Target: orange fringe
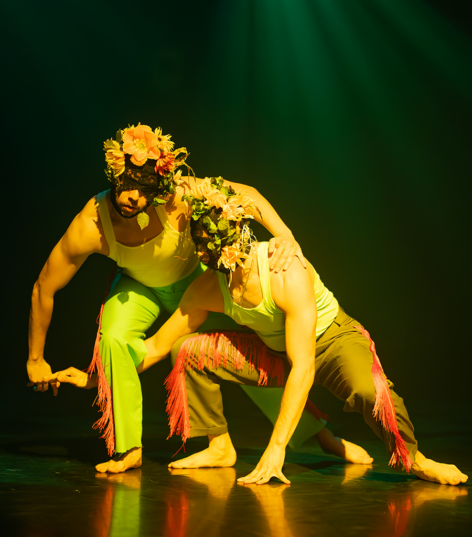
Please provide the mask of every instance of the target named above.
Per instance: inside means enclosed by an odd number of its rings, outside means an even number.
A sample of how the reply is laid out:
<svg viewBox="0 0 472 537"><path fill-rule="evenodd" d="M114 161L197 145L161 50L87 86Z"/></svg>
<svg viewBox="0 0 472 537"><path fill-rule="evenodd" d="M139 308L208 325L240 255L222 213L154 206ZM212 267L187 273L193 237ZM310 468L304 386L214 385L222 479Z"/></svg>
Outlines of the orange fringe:
<svg viewBox="0 0 472 537"><path fill-rule="evenodd" d="M279 386L283 385L284 377L284 365L282 359L271 354L267 348L257 335L233 332L219 332L202 334L185 340L180 349L177 357L176 364L164 383L168 393L166 408L169 418L170 433L168 439L175 433L182 437L184 444L190 436L190 429L188 403L185 376L185 371L188 367L197 368L202 371L205 366L211 368L226 367L230 366L237 371L242 370L247 362L251 371L255 369L260 373L258 386L266 386L271 378L275 378Z"/></svg>
<svg viewBox="0 0 472 537"><path fill-rule="evenodd" d="M380 421L383 427L394 435L395 439L395 447L388 465L393 467L402 462L405 469L409 473L412 465L406 445L398 430L396 413L393 401L380 360L376 352L375 344L368 331L361 326L353 326L365 337L370 341L370 350L373 356L372 374L375 390L375 402L373 412L373 416Z"/></svg>
<svg viewBox="0 0 472 537"><path fill-rule="evenodd" d="M116 452L116 444L114 422L112 392L105 375L99 348L99 344L101 337L101 325L103 310L109 295L113 281L117 271L116 266L109 279L110 283L108 288L97 319L98 327L94 348L92 362L86 371L89 377L97 370L97 381L98 393L93 404L97 404L102 415L94 424L92 428L97 429L101 432L105 429L103 433L100 437L105 439L108 454L111 456Z"/></svg>

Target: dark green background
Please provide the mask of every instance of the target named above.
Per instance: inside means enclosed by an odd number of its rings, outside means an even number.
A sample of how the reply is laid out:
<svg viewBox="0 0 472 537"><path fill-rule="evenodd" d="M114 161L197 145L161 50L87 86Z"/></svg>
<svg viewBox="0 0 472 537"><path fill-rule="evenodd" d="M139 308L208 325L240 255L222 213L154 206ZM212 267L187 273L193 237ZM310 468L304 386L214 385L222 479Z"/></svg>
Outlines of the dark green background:
<svg viewBox="0 0 472 537"><path fill-rule="evenodd" d="M88 199L107 187L101 142L131 122L158 126L191 152L189 162L200 177L215 175L254 186L271 201L344 309L364 323L376 341L381 361L414 416L428 415L445 423L452 415L470 421L470 245L468 219L470 212L472 87L472 24L467 0L245 0L141 2L75 0L35 2L28 0L3 7L3 155L2 159L4 246L3 399L4 418L25 424L67 414L91 423L96 411L89 409L93 394L65 388L58 399L26 390L27 324L31 288L50 251ZM112 261L92 255L66 289L58 293L45 354L53 369L88 366L95 336L96 320ZM161 364L143 378L146 412L163 416L163 378L169 367ZM342 419L339 402L320 396L325 410ZM227 415L235 412L234 398L244 394L228 390ZM246 411L254 411L248 402L240 403Z"/></svg>

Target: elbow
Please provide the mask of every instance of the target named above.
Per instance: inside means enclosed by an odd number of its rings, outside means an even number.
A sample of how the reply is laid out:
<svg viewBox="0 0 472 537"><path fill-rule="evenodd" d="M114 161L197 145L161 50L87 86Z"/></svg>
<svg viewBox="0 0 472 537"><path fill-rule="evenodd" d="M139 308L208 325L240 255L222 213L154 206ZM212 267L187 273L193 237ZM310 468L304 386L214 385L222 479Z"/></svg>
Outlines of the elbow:
<svg viewBox="0 0 472 537"><path fill-rule="evenodd" d="M307 364L303 364L303 366L292 366L292 372L297 371L298 378L298 382L301 389L309 391L314 383L315 373L315 365L314 360Z"/></svg>
<svg viewBox="0 0 472 537"><path fill-rule="evenodd" d="M39 278L35 283L33 287L32 294L32 300L38 299L40 295L41 288L41 284L39 280Z"/></svg>

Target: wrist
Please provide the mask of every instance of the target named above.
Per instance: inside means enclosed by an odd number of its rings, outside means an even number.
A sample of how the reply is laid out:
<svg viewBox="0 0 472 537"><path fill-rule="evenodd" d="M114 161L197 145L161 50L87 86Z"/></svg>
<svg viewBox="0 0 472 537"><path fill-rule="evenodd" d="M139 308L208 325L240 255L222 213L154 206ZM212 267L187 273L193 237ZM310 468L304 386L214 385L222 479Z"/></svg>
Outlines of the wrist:
<svg viewBox="0 0 472 537"><path fill-rule="evenodd" d="M285 441L280 438L276 436L272 436L268 447L274 451L279 452L285 452L287 444L288 444L288 439Z"/></svg>
<svg viewBox="0 0 472 537"><path fill-rule="evenodd" d="M29 355L28 360L30 362L41 362L39 361L45 360L44 359L43 355Z"/></svg>

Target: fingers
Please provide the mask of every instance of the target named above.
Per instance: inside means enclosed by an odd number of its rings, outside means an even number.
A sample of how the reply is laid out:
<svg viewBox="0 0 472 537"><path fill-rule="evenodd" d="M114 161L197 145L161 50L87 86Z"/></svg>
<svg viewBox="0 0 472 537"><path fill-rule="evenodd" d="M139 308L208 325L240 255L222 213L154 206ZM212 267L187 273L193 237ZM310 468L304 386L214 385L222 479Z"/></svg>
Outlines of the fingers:
<svg viewBox="0 0 472 537"><path fill-rule="evenodd" d="M268 483L271 479L273 477L277 478L285 484L290 485L291 483L284 475L281 470L273 469L258 469L256 466L256 469L245 477L238 478L237 482L240 484L255 484L260 485Z"/></svg>
<svg viewBox="0 0 472 537"><path fill-rule="evenodd" d="M291 481L287 479L281 471L279 471L277 475L278 478L284 483L288 485L292 484L291 483Z"/></svg>
<svg viewBox="0 0 472 537"><path fill-rule="evenodd" d="M44 379L41 381L36 383L36 391L43 392L47 391L49 386L48 382L45 382Z"/></svg>
<svg viewBox="0 0 472 537"><path fill-rule="evenodd" d="M270 244L272 243L272 249L269 248L269 255L273 252L270 258L270 270L274 270L277 274L282 269L286 270L290 265L293 259L295 253L295 249L293 245L284 240L271 239Z"/></svg>
<svg viewBox="0 0 472 537"><path fill-rule="evenodd" d="M80 388L86 388L88 380L88 375L84 372L77 369L73 367L69 367L68 369L62 371L56 372L55 376L59 384L62 383L68 383Z"/></svg>
<svg viewBox="0 0 472 537"><path fill-rule="evenodd" d="M297 256L301 263L304 269L305 268L306 270L307 266L307 262L306 259L303 254L301 249L299 246L297 253L296 251L295 256Z"/></svg>
<svg viewBox="0 0 472 537"><path fill-rule="evenodd" d="M272 238L269 243L270 270L277 273L281 270L286 270L290 267L296 255L298 257L303 267L306 269L307 263L300 247L296 241L286 240L282 238Z"/></svg>

